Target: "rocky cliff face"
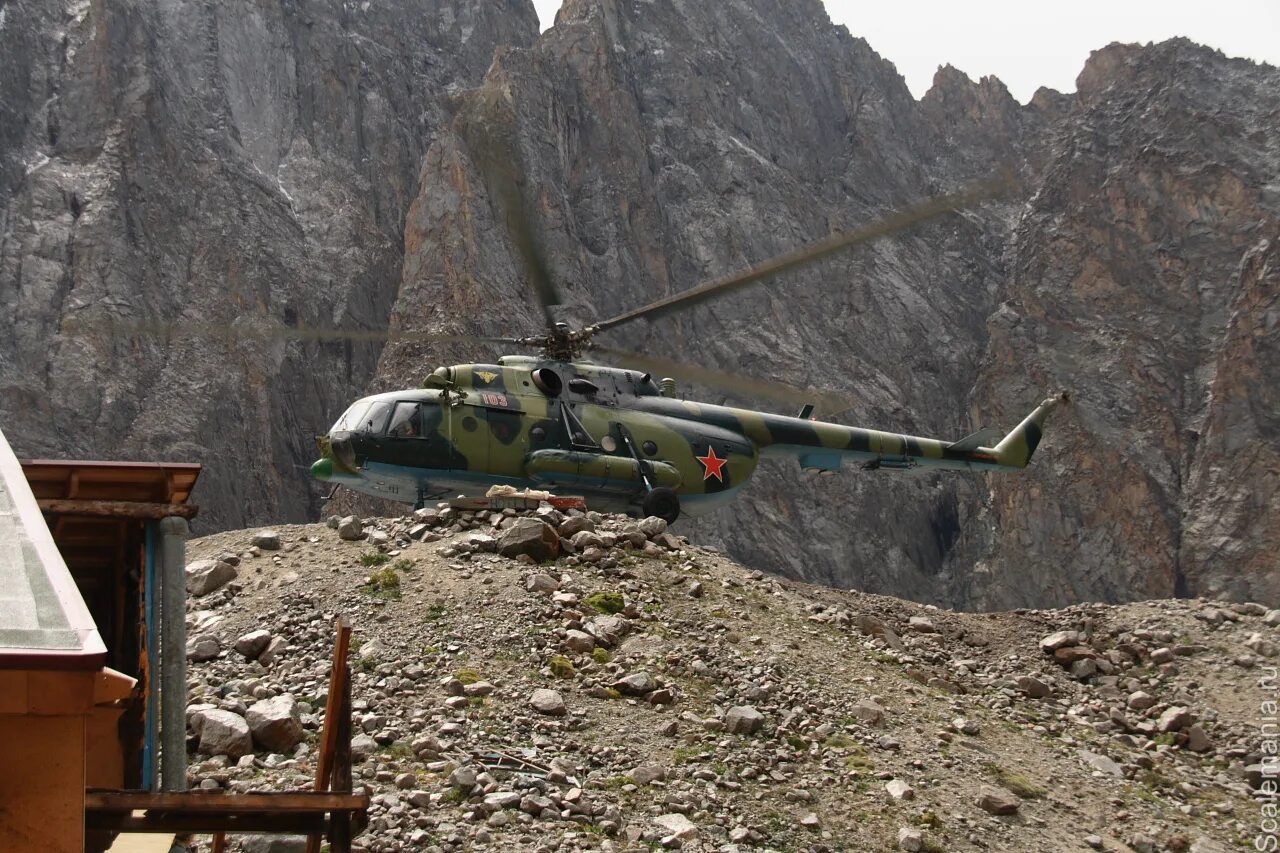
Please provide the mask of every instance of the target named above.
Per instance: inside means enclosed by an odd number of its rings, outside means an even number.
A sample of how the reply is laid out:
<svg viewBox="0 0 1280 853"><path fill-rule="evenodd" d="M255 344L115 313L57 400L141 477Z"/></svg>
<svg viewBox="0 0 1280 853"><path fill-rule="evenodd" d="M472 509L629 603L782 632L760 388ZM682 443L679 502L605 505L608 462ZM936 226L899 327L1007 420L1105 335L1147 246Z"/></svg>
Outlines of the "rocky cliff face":
<svg viewBox="0 0 1280 853"><path fill-rule="evenodd" d="M210 529L273 517L301 518L315 511L317 494L304 479L311 438L368 385L379 351L368 345L265 343L242 332L266 325L385 325L400 276L404 214L417 192L417 174L448 86L477 83L500 44L527 44L538 30L528 2L163 2L0 2L0 403L0 419L20 453L36 456L189 459L206 463L199 494L203 523ZM174 340L152 334L67 333L68 321L127 323L181 321L226 326L226 338Z"/></svg>
<svg viewBox="0 0 1280 853"><path fill-rule="evenodd" d="M309 459L308 437L360 390L416 384L433 365L498 355L469 348L221 345L60 337L61 318L88 312L265 323L393 325L508 334L537 330L505 230L496 220L468 149L439 106L450 82L483 80L485 95L504 103L567 319L588 322L1011 168L1021 180L1018 193L668 320L618 331L611 343L846 393L860 402L841 421L954 438L983 425L1009 426L1054 386L1074 389L1079 403L1055 422L1028 475L992 477L854 472L811 481L789 466L767 464L735 509L699 522L694 532L748 562L810 580L977 608L1199 592L1275 599L1276 263L1278 72L1181 42L1095 53L1074 97L1043 91L1022 107L991 77L976 83L948 68L918 103L889 63L828 19L819 1L741 0L712 4L571 0L537 43L529 8L488 6L476 19L442 2L424 16L401 4L265 11L193 5L180 16L142 3L89 6L65 20L12 4L0 41L4 109L23 122L0 127L4 174L0 293L16 322L13 343L0 339L5 430L25 454L181 456L211 463L200 499L214 525L304 514L315 506L297 468Z"/></svg>

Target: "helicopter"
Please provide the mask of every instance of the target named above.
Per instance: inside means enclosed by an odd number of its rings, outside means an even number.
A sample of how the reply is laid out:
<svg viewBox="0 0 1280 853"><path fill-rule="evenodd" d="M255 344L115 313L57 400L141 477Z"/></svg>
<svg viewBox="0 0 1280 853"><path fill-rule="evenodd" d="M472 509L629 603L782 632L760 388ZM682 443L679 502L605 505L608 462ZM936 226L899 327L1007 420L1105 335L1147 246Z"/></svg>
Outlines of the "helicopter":
<svg viewBox="0 0 1280 853"><path fill-rule="evenodd" d="M511 242L547 326L542 334L518 338L485 338L400 332L388 336L430 341L469 341L536 349L537 355L505 355L493 363L458 364L435 369L420 388L378 394L355 401L317 442L323 455L309 468L313 478L377 497L421 506L445 496L478 496L497 485L582 495L593 508L667 520L710 513L732 501L749 481L763 457L793 457L804 471L833 475L849 462L868 470L949 469L971 471L1012 471L1026 467L1037 447L1050 411L1069 398L1064 392L1047 398L1007 434L986 428L954 442L818 421L812 416L819 393L603 346L595 337L626 323L673 313L989 198L1009 187L1008 178L915 204L884 218L600 322L576 328L556 319L552 310L559 302L525 203L515 145L504 139L503 103L480 95L456 114L455 126L468 146L499 219L505 220ZM681 397L674 376L755 396L804 405L794 417L690 400ZM615 367L583 360L594 351L628 367Z"/></svg>
<svg viewBox="0 0 1280 853"><path fill-rule="evenodd" d="M421 387L363 397L351 404L326 433L315 438L322 456L308 467L313 479L353 491L421 507L444 496L479 497L496 485L581 495L592 508L674 521L683 514L696 517L724 506L740 494L764 457L791 457L806 472L830 475L850 463L867 470L947 469L965 471L1015 471L1026 467L1040 442L1049 412L1069 399L1065 391L1046 398L1008 433L985 428L954 442L820 421L813 414L819 401L834 411L848 401L815 391L609 347L595 338L623 324L675 313L1003 194L1014 185L1010 175L900 209L880 219L602 321L577 327L556 318L554 308L561 304L526 204L512 105L503 93L481 89L463 94L455 104L454 126L478 170L497 220L505 222L513 253L545 322L544 332L522 337L488 337L397 329L323 329L288 326L252 329L196 324L66 322L65 330L98 325L118 334L245 336L251 334L298 340L463 343L535 349L536 355L504 355L492 363L459 364L434 369ZM802 407L792 416L685 399L675 378ZM599 354L624 367L587 361L588 354Z"/></svg>

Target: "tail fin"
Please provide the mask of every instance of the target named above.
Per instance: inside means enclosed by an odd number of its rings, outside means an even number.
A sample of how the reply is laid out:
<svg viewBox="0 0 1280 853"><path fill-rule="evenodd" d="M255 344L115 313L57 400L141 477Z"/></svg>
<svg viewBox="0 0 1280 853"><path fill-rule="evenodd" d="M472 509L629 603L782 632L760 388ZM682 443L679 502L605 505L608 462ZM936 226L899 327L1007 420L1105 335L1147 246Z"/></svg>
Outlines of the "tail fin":
<svg viewBox="0 0 1280 853"><path fill-rule="evenodd" d="M1028 464L1042 436L1044 424L1049 414L1058 404L1069 402L1070 398L1068 392L1063 392L1045 400L1016 427L1007 434L994 449L999 465L1022 468Z"/></svg>

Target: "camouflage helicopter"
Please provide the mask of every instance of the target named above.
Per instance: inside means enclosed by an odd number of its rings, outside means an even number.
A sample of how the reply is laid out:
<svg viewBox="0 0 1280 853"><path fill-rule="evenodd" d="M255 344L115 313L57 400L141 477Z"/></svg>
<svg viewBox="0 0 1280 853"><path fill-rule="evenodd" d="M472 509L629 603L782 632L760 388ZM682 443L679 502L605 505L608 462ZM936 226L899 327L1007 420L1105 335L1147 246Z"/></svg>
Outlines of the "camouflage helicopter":
<svg viewBox="0 0 1280 853"><path fill-rule="evenodd" d="M1025 468L1038 445L1048 415L1067 395L1050 396L1007 434L986 428L953 442L814 420L815 400L837 407L830 395L600 345L595 336L624 324L676 312L993 197L1010 186L1008 177L907 207L884 218L606 320L577 328L556 319L552 309L561 302L547 268L524 196L510 104L479 95L461 103L454 122L479 171L496 215L505 222L511 245L545 321L545 332L528 337L502 338L396 330L348 330L274 327L269 336L309 340L369 340L465 343L535 348L536 355L506 355L493 362L440 367L426 377L423 387L368 396L353 403L317 442L322 455L309 468L314 479L369 495L419 506L446 496L480 496L496 484L583 495L592 508L676 520L682 513L695 516L720 508L737 496L766 456L792 457L804 471L832 474L849 462L868 470L942 469L1009 471ZM795 417L683 399L673 377L757 397L803 406ZM164 334L227 334L225 326L154 326ZM593 352L630 367L606 366L583 359Z"/></svg>

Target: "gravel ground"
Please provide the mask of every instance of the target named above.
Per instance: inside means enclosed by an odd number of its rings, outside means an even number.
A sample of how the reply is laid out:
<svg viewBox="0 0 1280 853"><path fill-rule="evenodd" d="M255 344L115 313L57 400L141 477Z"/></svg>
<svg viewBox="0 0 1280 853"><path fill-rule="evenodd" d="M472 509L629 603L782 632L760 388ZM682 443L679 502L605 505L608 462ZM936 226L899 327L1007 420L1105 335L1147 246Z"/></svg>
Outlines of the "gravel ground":
<svg viewBox="0 0 1280 853"><path fill-rule="evenodd" d="M369 826L357 843L367 851L575 850L806 851L839 850L1211 851L1252 849L1263 811L1252 799L1261 780L1264 678L1276 662L1279 613L1259 606L1191 600L984 614L950 612L899 600L796 583L749 570L669 533L661 520L560 513L545 506L537 512L468 514L440 508L409 516L218 533L189 543L189 625L191 786L240 791L311 787L337 614L354 623L355 782L373 795ZM295 839L247 838L234 841L249 851L301 849Z"/></svg>

